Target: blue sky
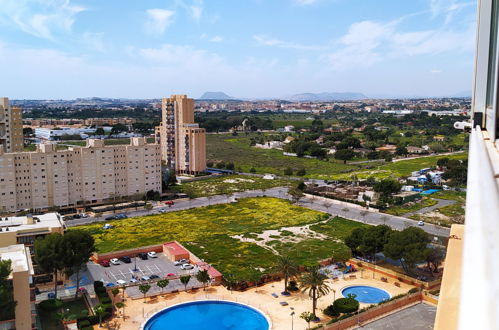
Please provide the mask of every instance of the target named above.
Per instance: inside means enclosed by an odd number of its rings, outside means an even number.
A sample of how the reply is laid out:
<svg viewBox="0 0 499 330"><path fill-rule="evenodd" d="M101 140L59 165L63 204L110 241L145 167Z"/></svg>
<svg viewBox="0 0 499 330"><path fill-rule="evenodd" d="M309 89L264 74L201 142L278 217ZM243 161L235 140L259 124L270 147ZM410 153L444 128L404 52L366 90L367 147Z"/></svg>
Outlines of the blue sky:
<svg viewBox="0 0 499 330"><path fill-rule="evenodd" d="M100 97L157 98L176 93L186 93L196 98L206 91L223 91L232 96L249 98L280 97L303 92L361 92L369 96L443 96L471 90L474 50L476 1L452 0L140 0L0 0L0 94L14 99Z"/></svg>

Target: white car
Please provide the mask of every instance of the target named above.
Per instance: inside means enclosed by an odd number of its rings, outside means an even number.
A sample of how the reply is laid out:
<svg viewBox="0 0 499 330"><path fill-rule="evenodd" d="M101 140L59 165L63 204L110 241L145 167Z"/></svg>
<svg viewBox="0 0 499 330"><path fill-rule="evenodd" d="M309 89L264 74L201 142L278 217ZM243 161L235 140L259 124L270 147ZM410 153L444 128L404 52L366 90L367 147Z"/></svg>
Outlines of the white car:
<svg viewBox="0 0 499 330"><path fill-rule="evenodd" d="M153 258L157 258L157 253L153 251L151 251L147 253L148 257Z"/></svg>
<svg viewBox="0 0 499 330"><path fill-rule="evenodd" d="M117 282L117 284L121 285L125 285L126 283L126 281L120 279L120 280L115 281Z"/></svg>
<svg viewBox="0 0 499 330"><path fill-rule="evenodd" d="M133 278L129 281L132 283L136 283L139 281L137 279Z"/></svg>
<svg viewBox="0 0 499 330"><path fill-rule="evenodd" d="M150 277L146 275L147 276L144 276L140 279L143 281L148 281L152 279Z"/></svg>
<svg viewBox="0 0 499 330"><path fill-rule="evenodd" d="M424 222L422 221L418 221L418 226L424 226Z"/></svg>
<svg viewBox="0 0 499 330"><path fill-rule="evenodd" d="M194 266L190 264L182 264L181 267L182 270L190 270L194 268Z"/></svg>
<svg viewBox="0 0 499 330"><path fill-rule="evenodd" d="M120 261L116 258L114 258L110 260L110 263L114 265L119 265L120 263Z"/></svg>

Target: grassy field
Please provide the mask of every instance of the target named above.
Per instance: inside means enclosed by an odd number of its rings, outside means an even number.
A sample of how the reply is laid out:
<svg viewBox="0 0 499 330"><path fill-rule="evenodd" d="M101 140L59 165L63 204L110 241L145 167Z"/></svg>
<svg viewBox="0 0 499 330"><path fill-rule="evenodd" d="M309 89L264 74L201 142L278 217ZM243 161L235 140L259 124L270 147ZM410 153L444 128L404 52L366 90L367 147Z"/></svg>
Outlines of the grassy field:
<svg viewBox="0 0 499 330"><path fill-rule="evenodd" d="M209 161L217 161L234 162L236 169L240 168L245 172L249 172L250 168L254 167L258 173L272 173L282 175L285 168L290 167L296 170L305 168L307 173L304 177L317 178L360 168L354 165L343 164L343 162L334 160L324 161L312 159L284 156L280 150L267 150L250 147L250 139L251 135L245 136L233 136L225 134L207 134L207 157Z"/></svg>
<svg viewBox="0 0 499 330"><path fill-rule="evenodd" d="M197 181L186 183L176 187L178 191L186 193L189 197L193 198L224 194L230 194L241 191L267 189L277 187L287 186L292 183L296 183L296 181L283 180L279 179L273 180L267 180L259 177L255 177L240 175L229 175L231 176L226 176Z"/></svg>
<svg viewBox="0 0 499 330"><path fill-rule="evenodd" d="M152 216L131 218L124 221L120 220L111 222L114 228L110 230L104 230L101 223L74 227L88 232L95 238L97 252L108 252L176 240L183 244L199 257L212 264L223 273L231 273L241 280L248 279L257 267L264 272L268 272L274 264L275 256L271 251L252 242L244 242L230 236L239 235L252 236L265 230L281 228L285 226L300 226L306 224L315 223L328 218L327 214L296 206L287 201L274 198L247 198L232 204L223 204ZM338 253L349 253L341 240L354 228L362 224L339 218L335 218L327 223L313 228L328 236L328 240L314 239L305 239L298 243L280 243L282 237L277 237L275 249L280 252L292 252L300 263L309 264ZM282 232L281 236L286 237L290 232Z"/></svg>
<svg viewBox="0 0 499 330"><path fill-rule="evenodd" d="M439 208L430 213L420 214L409 217L415 220L421 220L426 222L433 223L445 226L449 226L455 223L462 224L464 222L466 194L465 192L447 191L439 191L439 192L432 194L431 198L443 199L456 201L456 203L454 204L442 207Z"/></svg>
<svg viewBox="0 0 499 330"><path fill-rule="evenodd" d="M364 179L371 176L380 179L391 177L396 177L409 176L414 171L425 168L436 166L438 159L445 158L463 160L467 159L468 155L467 153L461 153L447 156L434 156L412 159L389 163L384 165L378 166L375 168L363 170L342 174L336 174L331 177L334 179L349 179L355 174L359 179Z"/></svg>
<svg viewBox="0 0 499 330"><path fill-rule="evenodd" d="M410 212L413 212L419 210L423 208L432 206L438 204L436 203L438 202L433 199L427 197L423 197L420 201L417 201L411 204L407 204L399 206L393 206L383 212L388 214L400 216Z"/></svg>

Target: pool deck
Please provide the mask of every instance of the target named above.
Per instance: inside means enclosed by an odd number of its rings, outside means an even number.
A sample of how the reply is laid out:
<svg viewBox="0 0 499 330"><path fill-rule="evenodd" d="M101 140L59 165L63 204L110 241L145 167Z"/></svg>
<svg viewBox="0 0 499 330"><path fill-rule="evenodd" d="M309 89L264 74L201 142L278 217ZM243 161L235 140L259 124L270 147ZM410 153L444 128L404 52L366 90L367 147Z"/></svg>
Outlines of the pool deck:
<svg viewBox="0 0 499 330"><path fill-rule="evenodd" d="M290 330L292 319L291 312L295 312L293 317L294 329L299 330L307 328L306 322L298 317L302 312L311 311L312 302L307 293L293 293L289 296L281 296L280 293L283 289L283 281L266 284L256 289L252 288L243 292L235 291L231 292L222 286L209 287L205 292L201 289L194 292L184 292L169 294L152 300L147 298L145 304L143 299L134 300L127 298L125 302L126 321L120 316L115 318L111 321L119 323L122 330L135 330L140 329L141 325L156 312L173 305L185 302L198 300L211 299L232 301L249 305L265 313L272 323L272 330ZM331 290L329 294L319 299L317 314L323 323L330 320L320 311L333 302L334 297L338 298L342 297L341 292L343 288L354 285L370 285L385 290L393 296L407 292L412 286L400 283L400 288L394 285L395 280L391 280L387 283L381 281L378 273L374 280L371 272L366 271L360 272L355 273L356 279L350 278L346 274L344 279L340 279L335 282L327 280ZM279 302L287 302L289 306L281 306ZM273 298L272 293L279 294L278 298ZM361 308L367 305L361 304Z"/></svg>

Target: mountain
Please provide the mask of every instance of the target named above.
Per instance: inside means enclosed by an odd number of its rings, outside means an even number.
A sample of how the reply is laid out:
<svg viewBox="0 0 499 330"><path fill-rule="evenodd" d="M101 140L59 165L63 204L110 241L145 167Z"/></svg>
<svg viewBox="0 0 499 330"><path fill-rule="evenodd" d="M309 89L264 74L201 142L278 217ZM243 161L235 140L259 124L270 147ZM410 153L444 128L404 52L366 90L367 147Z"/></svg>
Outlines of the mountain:
<svg viewBox="0 0 499 330"><path fill-rule="evenodd" d="M332 92L330 93L326 92L321 93L308 93L296 94L291 96L285 99L292 101L328 101L349 100L356 100L367 99L368 97L361 93L345 92Z"/></svg>
<svg viewBox="0 0 499 330"><path fill-rule="evenodd" d="M228 95L223 92L206 92L198 99L207 100L230 100L234 99L234 98Z"/></svg>

